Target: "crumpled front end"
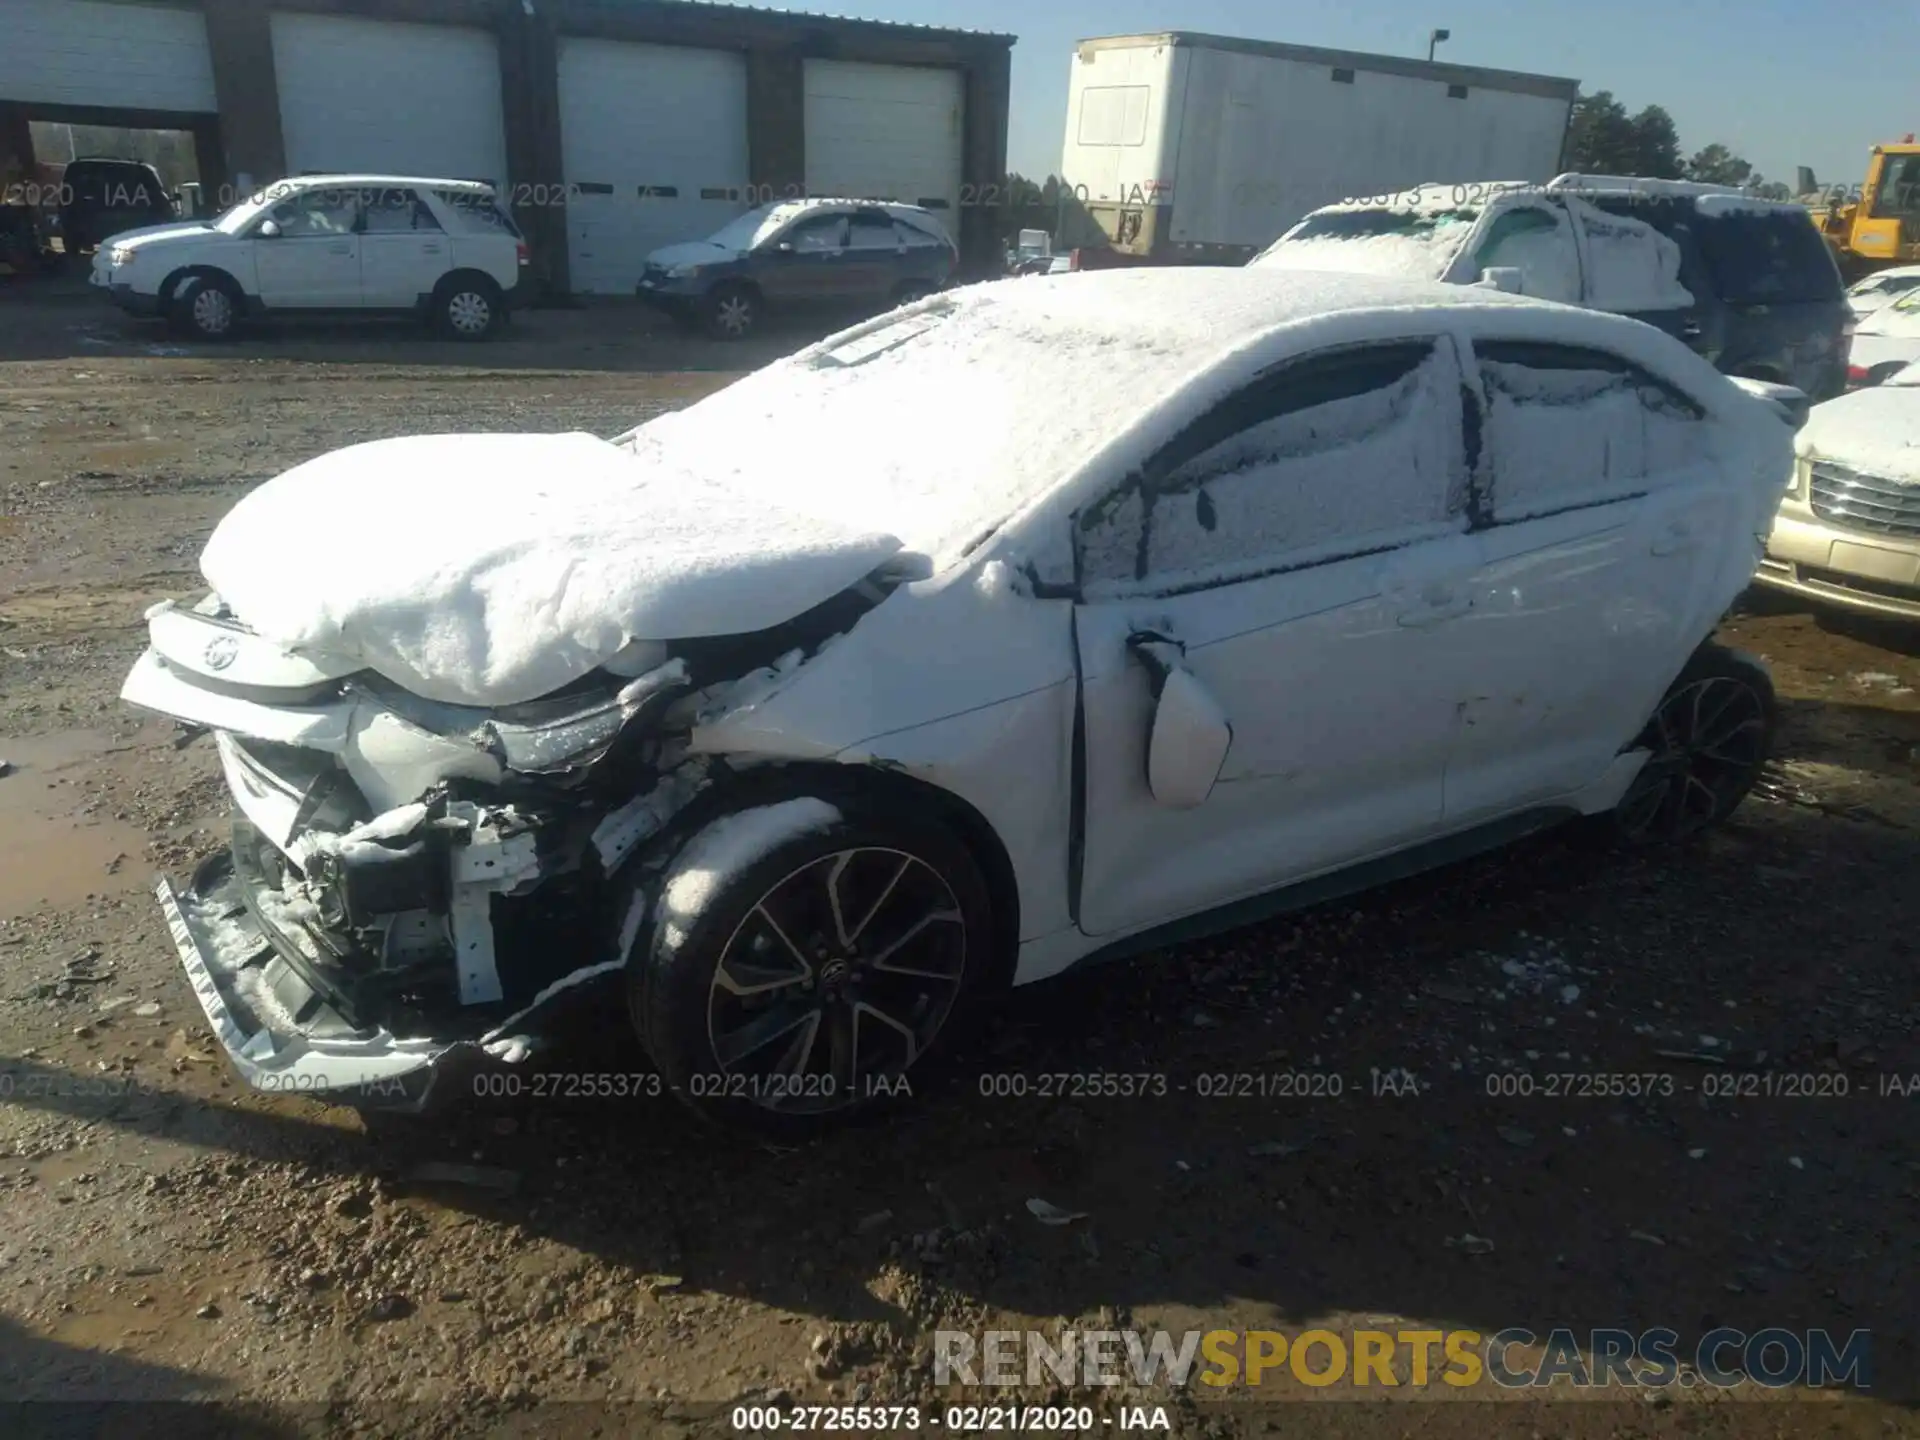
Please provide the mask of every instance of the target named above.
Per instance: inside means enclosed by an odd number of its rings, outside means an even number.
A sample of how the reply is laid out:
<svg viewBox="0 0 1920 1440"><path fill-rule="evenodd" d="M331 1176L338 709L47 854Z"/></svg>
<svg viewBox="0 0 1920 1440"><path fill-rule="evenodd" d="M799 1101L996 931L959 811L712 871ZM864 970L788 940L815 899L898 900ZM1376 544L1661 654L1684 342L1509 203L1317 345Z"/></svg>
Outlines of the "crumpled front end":
<svg viewBox="0 0 1920 1440"><path fill-rule="evenodd" d="M263 642L211 597L194 611L163 604L149 614L151 646L128 675L122 698L211 733L237 812L230 849L207 859L184 886L164 877L157 890L177 951L214 1032L249 1085L385 1108L420 1109L465 1092L463 1076L534 1054L552 1012L622 966L606 922L617 867L701 785L702 762L682 763L663 739L662 717L688 689L686 664L655 651L625 657L647 667L630 679L604 670L557 697L491 711L419 700L364 672L350 673Z"/></svg>

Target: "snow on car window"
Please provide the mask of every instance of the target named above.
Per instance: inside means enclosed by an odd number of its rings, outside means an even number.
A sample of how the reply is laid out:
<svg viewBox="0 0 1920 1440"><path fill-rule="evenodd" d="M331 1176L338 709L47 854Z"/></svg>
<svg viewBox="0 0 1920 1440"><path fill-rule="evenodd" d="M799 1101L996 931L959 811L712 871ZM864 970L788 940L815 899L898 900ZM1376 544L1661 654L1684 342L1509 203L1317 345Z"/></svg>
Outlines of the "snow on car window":
<svg viewBox="0 0 1920 1440"><path fill-rule="evenodd" d="M1570 221L1558 206L1533 205L1512 207L1494 216L1474 253L1475 274L1495 267L1516 268L1523 272L1525 295L1576 305L1581 299L1581 273Z"/></svg>
<svg viewBox="0 0 1920 1440"><path fill-rule="evenodd" d="M1586 233L1586 303L1594 308L1625 314L1688 308L1694 304L1693 294L1679 281L1682 258L1678 244L1644 221L1610 213L1571 195L1565 202L1579 218Z"/></svg>
<svg viewBox="0 0 1920 1440"><path fill-rule="evenodd" d="M1234 340L1159 300L1159 311L1125 302L1135 285L1119 279L1109 286L1030 286L1007 295L959 295L911 320L883 317L767 367L683 410L652 420L621 440L638 455L673 468L694 469L726 486L867 530L883 529L914 550L949 562L1027 502L1048 491L1169 396L1211 355ZM1218 277L1196 276L1191 280L1144 275L1155 292L1217 285Z"/></svg>
<svg viewBox="0 0 1920 1440"><path fill-rule="evenodd" d="M1463 488L1459 407L1442 360L1428 348L1395 347L1377 358L1361 353L1337 357L1335 376L1325 374L1327 362L1310 362L1282 379L1275 398L1284 411L1243 428L1148 484L1144 517L1144 576L1130 553L1125 506L1082 531L1082 572L1091 593L1122 592L1139 576L1153 588L1205 584L1392 544L1457 523ZM1287 406L1287 391L1311 394L1318 403Z"/></svg>
<svg viewBox="0 0 1920 1440"><path fill-rule="evenodd" d="M1708 456L1707 428L1689 402L1629 366L1606 356L1550 346L1480 346L1488 406L1482 441L1493 463L1492 515L1496 522L1517 520L1642 493Z"/></svg>
<svg viewBox="0 0 1920 1440"><path fill-rule="evenodd" d="M750 209L710 235L707 241L724 249L743 251L750 250L808 208L805 202L788 201Z"/></svg>
<svg viewBox="0 0 1920 1440"><path fill-rule="evenodd" d="M1442 210L1380 208L1337 208L1311 214L1254 262L1276 268L1437 278L1445 272L1481 213L1476 207L1464 206Z"/></svg>

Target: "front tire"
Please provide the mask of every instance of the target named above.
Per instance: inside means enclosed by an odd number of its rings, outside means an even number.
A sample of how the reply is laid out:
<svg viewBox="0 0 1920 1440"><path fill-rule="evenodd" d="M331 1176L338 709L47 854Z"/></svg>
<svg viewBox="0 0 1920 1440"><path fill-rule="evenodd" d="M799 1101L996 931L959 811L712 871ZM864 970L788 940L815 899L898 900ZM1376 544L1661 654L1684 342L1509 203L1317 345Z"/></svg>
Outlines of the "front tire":
<svg viewBox="0 0 1920 1440"><path fill-rule="evenodd" d="M1778 708L1771 679L1760 661L1710 642L1699 649L1668 690L1633 747L1648 749L1649 758L1611 814L1613 834L1633 846L1681 843L1724 821L1747 795L1771 753Z"/></svg>
<svg viewBox="0 0 1920 1440"><path fill-rule="evenodd" d="M179 285L169 308L170 318L178 331L193 338L215 342L231 339L240 320L241 300L237 287L217 277L200 275L190 277Z"/></svg>
<svg viewBox="0 0 1920 1440"><path fill-rule="evenodd" d="M812 1134L925 1088L995 987L994 926L989 890L966 845L941 825L879 803L804 797L720 816L692 837L666 871L656 893L651 936L637 936L628 961L630 1009L643 1044L676 1095L711 1119L787 1136Z"/></svg>
<svg viewBox="0 0 1920 1440"><path fill-rule="evenodd" d="M703 328L713 338L727 340L744 339L758 327L761 310L760 297L751 287L738 284L722 284L711 291L701 302L701 316Z"/></svg>

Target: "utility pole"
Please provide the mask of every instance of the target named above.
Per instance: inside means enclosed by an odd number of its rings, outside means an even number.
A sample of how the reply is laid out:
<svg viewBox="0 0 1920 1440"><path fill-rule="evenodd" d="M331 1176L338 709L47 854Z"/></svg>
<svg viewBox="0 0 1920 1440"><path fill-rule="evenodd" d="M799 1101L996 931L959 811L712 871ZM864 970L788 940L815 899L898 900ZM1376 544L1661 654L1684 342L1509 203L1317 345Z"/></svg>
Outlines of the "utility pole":
<svg viewBox="0 0 1920 1440"><path fill-rule="evenodd" d="M1438 44L1447 41L1452 37L1449 29L1437 28L1430 31L1429 47L1427 59L1430 63L1434 58L1436 48Z"/></svg>

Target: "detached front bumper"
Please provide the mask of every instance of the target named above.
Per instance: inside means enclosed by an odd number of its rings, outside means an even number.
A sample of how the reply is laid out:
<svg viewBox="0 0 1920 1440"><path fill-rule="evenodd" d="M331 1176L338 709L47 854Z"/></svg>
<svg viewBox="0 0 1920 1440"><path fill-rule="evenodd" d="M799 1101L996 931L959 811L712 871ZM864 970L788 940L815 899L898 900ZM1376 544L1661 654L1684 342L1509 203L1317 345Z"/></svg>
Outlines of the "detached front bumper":
<svg viewBox="0 0 1920 1440"><path fill-rule="evenodd" d="M352 1027L277 948L292 943L284 937L270 937L249 906L230 853L222 851L203 862L184 891L162 876L156 890L177 951L211 1027L246 1083L262 1091L323 1096L335 1102L418 1112L460 1090L460 1081L492 1060L481 1043L397 1037L383 1027Z"/></svg>
<svg viewBox="0 0 1920 1440"><path fill-rule="evenodd" d="M555 1014L590 997L625 968L622 960L603 960L565 973L482 1033L401 1035L378 1023L352 1023L327 992L323 959L301 941L300 926L278 927L270 917L277 892L235 862L235 848L205 859L184 889L162 876L156 892L177 952L209 1024L244 1081L262 1092L299 1094L366 1109L425 1114L477 1093L476 1077L520 1064L537 1053Z"/></svg>

